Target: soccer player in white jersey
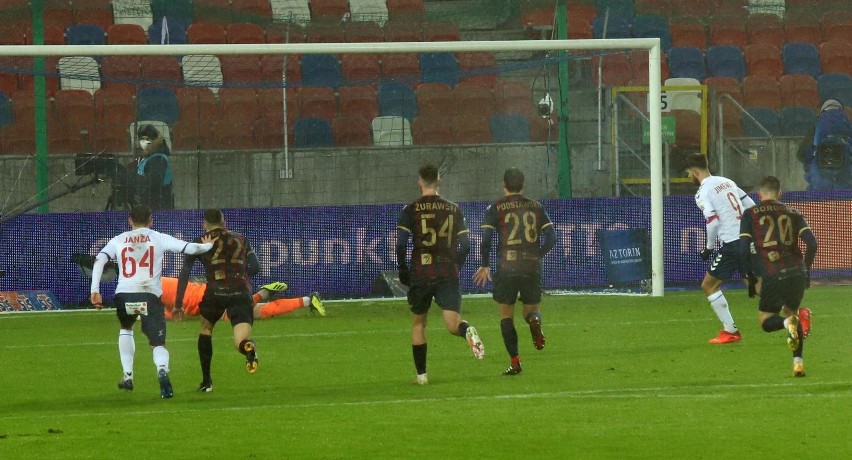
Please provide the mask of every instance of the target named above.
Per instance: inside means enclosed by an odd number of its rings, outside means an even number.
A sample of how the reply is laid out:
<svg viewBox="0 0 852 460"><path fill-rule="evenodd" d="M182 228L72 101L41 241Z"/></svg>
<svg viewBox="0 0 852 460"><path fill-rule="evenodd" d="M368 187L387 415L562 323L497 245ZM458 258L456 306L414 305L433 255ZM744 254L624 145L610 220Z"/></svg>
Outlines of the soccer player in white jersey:
<svg viewBox="0 0 852 460"><path fill-rule="evenodd" d="M704 261L710 260L716 246L717 239L721 242L721 246L712 261L701 286L712 308L724 327L716 336L708 341L712 344L721 344L734 343L741 340L741 335L735 324L727 301L721 289L722 283L730 279L735 271L740 271L741 260L739 254L738 245L741 219L744 211L754 206L754 201L733 181L724 177L712 175L709 171L706 154L694 153L687 157L684 168L688 176L699 188L695 196L697 206L702 212L706 222L706 247L700 254Z"/></svg>
<svg viewBox="0 0 852 460"><path fill-rule="evenodd" d="M153 360L156 366L162 398L172 398L173 391L169 378L169 353L165 347L166 337L166 325L163 305L160 299L162 293L161 280L164 252L169 252L189 254L201 254L212 249L214 238L202 237L202 243L190 243L150 229L153 222L150 208L144 205L137 205L131 209L128 221L132 229L111 239L97 255L92 272L91 303L99 308L103 305L99 288L104 267L109 260L117 261L119 274L115 298L116 310L120 325L118 344L123 372L123 377L117 388L129 391L133 389L133 364L135 353L135 343L133 337L133 325L141 314L142 330L147 337L153 352Z"/></svg>

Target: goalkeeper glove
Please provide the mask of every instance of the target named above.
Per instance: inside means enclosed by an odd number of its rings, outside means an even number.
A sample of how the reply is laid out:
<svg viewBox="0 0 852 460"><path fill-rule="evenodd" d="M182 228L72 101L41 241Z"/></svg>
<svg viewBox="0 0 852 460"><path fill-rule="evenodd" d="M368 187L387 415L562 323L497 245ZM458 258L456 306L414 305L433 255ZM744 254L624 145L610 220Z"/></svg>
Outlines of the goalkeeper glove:
<svg viewBox="0 0 852 460"><path fill-rule="evenodd" d="M700 256L703 261L708 261L713 253L713 249L705 249L701 251Z"/></svg>
<svg viewBox="0 0 852 460"><path fill-rule="evenodd" d="M398 276L401 284L408 286L410 285L410 273L408 268L401 268L400 267Z"/></svg>

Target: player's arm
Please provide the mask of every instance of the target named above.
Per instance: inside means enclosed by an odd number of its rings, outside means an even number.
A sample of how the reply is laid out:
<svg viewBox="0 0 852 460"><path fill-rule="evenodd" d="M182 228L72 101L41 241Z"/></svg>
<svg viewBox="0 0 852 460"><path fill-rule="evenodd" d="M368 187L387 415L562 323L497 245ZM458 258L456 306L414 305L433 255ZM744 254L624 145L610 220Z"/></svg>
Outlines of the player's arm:
<svg viewBox="0 0 852 460"><path fill-rule="evenodd" d="M99 290L100 286L100 282L103 272L104 267L109 260L109 256L103 252L99 252L95 259L92 270L92 279L90 287L90 302L98 309L102 308L103 301Z"/></svg>
<svg viewBox="0 0 852 460"><path fill-rule="evenodd" d="M497 213L496 208L490 204L486 210L481 228L480 256L481 262L479 267L474 274L473 281L475 286L484 287L488 282L492 280L490 272L490 253L493 243L494 232L497 227Z"/></svg>
<svg viewBox="0 0 852 460"><path fill-rule="evenodd" d="M458 267L463 266L470 252L470 240L469 231L466 227L457 234L457 238L458 242L456 252L456 262Z"/></svg>
<svg viewBox="0 0 852 460"><path fill-rule="evenodd" d="M186 255L178 278L177 287L175 297L175 304L172 313L172 318L179 321L183 315L183 301L193 266L198 257L197 255Z"/></svg>
<svg viewBox="0 0 852 460"><path fill-rule="evenodd" d="M546 211L542 208L541 210L542 216L542 226L540 230L540 256L544 256L556 245L557 239L557 235L554 227Z"/></svg>
<svg viewBox="0 0 852 460"><path fill-rule="evenodd" d="M395 249L400 282L404 285L408 286L410 281L409 274L409 269L406 261L408 241L411 235L411 229L413 226L413 212L410 206L404 207L397 224L397 237Z"/></svg>
<svg viewBox="0 0 852 460"><path fill-rule="evenodd" d="M247 239L245 242L247 250L246 253L246 270L249 276L253 276L260 272L261 267L259 259Z"/></svg>
<svg viewBox="0 0 852 460"><path fill-rule="evenodd" d="M752 198L748 194L738 187L737 192L740 200L742 204L742 210L744 211L755 206L756 204Z"/></svg>
<svg viewBox="0 0 852 460"><path fill-rule="evenodd" d="M715 247L716 241L718 237L719 227L719 217L713 204L705 192L701 198L703 201L703 215L705 220L706 232L705 250L702 252L702 256L705 260L709 259L709 252L716 248Z"/></svg>

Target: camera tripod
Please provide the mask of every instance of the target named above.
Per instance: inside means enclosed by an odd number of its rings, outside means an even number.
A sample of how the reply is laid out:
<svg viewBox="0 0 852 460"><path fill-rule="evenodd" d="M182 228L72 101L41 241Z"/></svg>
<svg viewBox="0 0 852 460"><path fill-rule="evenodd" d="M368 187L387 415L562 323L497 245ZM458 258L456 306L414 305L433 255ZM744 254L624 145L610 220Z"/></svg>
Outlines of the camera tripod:
<svg viewBox="0 0 852 460"><path fill-rule="evenodd" d="M105 207L105 211L121 210L130 211L133 206L131 191L125 185L113 184L111 193L108 199Z"/></svg>

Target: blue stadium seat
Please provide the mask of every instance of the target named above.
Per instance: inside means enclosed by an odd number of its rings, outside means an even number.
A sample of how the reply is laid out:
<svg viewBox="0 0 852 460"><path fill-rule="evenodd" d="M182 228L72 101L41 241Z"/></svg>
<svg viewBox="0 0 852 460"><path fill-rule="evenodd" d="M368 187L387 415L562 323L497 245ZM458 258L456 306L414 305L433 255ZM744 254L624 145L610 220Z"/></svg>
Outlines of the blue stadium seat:
<svg viewBox="0 0 852 460"><path fill-rule="evenodd" d="M530 131L529 120L526 116L518 114L504 115L506 114L494 114L491 119L492 140L496 143L507 143L530 142Z"/></svg>
<svg viewBox="0 0 852 460"><path fill-rule="evenodd" d="M154 120L161 121L170 125L177 121L179 117L179 109L176 94L172 89L152 87L150 88L142 88L137 93L137 105L136 120Z"/></svg>
<svg viewBox="0 0 852 460"><path fill-rule="evenodd" d="M9 97L4 93L0 91L0 127L6 126L12 124L14 120L13 115L12 106Z"/></svg>
<svg viewBox="0 0 852 460"><path fill-rule="evenodd" d="M336 88L342 85L343 79L340 63L338 59L335 55L326 54L318 55L309 54L302 56L301 61L302 84L305 86L324 86Z"/></svg>
<svg viewBox="0 0 852 460"><path fill-rule="evenodd" d="M460 74L458 62L453 53L440 53L420 53L420 67L423 83L445 83L451 86L455 86L459 82Z"/></svg>
<svg viewBox="0 0 852 460"><path fill-rule="evenodd" d="M418 110L417 102L415 93L407 84L396 82L385 82L380 85L378 93L379 111L381 117L390 116L402 117L411 121L417 116Z"/></svg>
<svg viewBox="0 0 852 460"><path fill-rule="evenodd" d="M847 74L835 73L828 73L820 76L817 80L819 94L821 102L831 98L839 100L845 107L852 107L852 76Z"/></svg>
<svg viewBox="0 0 852 460"><path fill-rule="evenodd" d="M708 75L716 77L731 77L741 81L744 77L746 72L744 59L742 51L738 48L734 46L721 46L712 46L707 49L707 59Z"/></svg>
<svg viewBox="0 0 852 460"><path fill-rule="evenodd" d="M183 24L189 24L193 22L193 6L191 0L151 0L150 4L154 23L161 22L162 18L166 17L170 27L171 21L175 20L179 21Z"/></svg>
<svg viewBox="0 0 852 460"><path fill-rule="evenodd" d="M780 117L780 122L782 133L786 136L805 136L809 134L814 127L816 119L816 115L813 109L801 107L788 107L781 110Z"/></svg>
<svg viewBox="0 0 852 460"><path fill-rule="evenodd" d="M71 45L103 45L106 41L106 35L104 30L100 26L87 24L78 24L68 27L66 33L66 44Z"/></svg>
<svg viewBox="0 0 852 460"><path fill-rule="evenodd" d="M187 44L188 42L186 30L189 23L178 20L167 19L167 28L168 34L165 39L165 43L170 44ZM149 44L159 44L163 43L162 28L162 20L153 23L148 29L148 38Z"/></svg>
<svg viewBox="0 0 852 460"><path fill-rule="evenodd" d="M780 135L781 132L779 116L774 110L766 108L749 108L748 112L757 122L773 136ZM744 137L767 137L766 132L762 129L744 112L741 116L741 124Z"/></svg>
<svg viewBox="0 0 852 460"><path fill-rule="evenodd" d="M646 38L659 37L661 40L661 47L664 52L668 51L671 47L671 36L667 20L663 16L657 15L644 15L636 17L633 23L633 36L637 38Z"/></svg>
<svg viewBox="0 0 852 460"><path fill-rule="evenodd" d="M706 68L702 51L696 48L690 47L672 47L668 53L668 61L670 78L693 78L702 82L706 76Z"/></svg>
<svg viewBox="0 0 852 460"><path fill-rule="evenodd" d="M784 73L789 75L796 74L808 75L817 80L821 72L821 65L817 48L813 44L805 43L787 43L782 50L782 58L784 65Z"/></svg>
<svg viewBox="0 0 852 460"><path fill-rule="evenodd" d="M301 118L296 120L294 125L295 135L295 147L333 147L335 144L331 126L328 121L320 118Z"/></svg>
<svg viewBox="0 0 852 460"><path fill-rule="evenodd" d="M606 28L606 38L631 38L630 22L625 17L611 12L608 18ZM593 22L593 34L595 39L603 38L605 16L600 12Z"/></svg>
<svg viewBox="0 0 852 460"><path fill-rule="evenodd" d="M635 7L634 0L596 0L595 5L599 16L604 16L608 8L610 17L615 14L628 18L633 18L635 15Z"/></svg>

